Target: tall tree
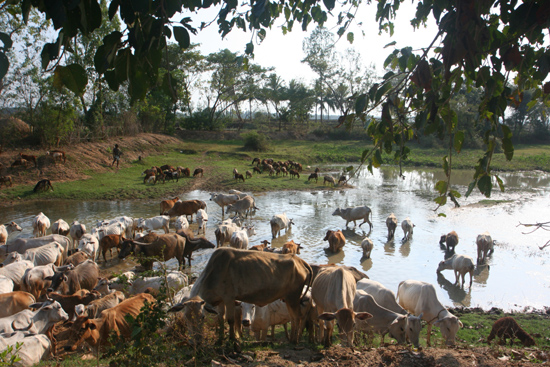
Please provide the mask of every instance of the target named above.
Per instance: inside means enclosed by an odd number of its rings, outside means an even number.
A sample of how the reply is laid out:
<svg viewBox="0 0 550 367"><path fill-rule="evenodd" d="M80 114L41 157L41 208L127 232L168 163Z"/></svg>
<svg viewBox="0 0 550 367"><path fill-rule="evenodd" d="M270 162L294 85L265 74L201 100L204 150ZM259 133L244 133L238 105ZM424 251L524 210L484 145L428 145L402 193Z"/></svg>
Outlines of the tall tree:
<svg viewBox="0 0 550 367"><path fill-rule="evenodd" d="M287 91L284 80L279 76L275 73L271 73L268 78L263 88L262 87L261 95L269 112L269 104L271 104L275 111L275 115L278 122L278 130L281 131L282 127L282 118L283 112L281 109L281 105L286 97Z"/></svg>
<svg viewBox="0 0 550 367"><path fill-rule="evenodd" d="M319 103L321 113L320 118L321 124L323 121L323 112L325 103L324 99L326 86L325 85L326 81L331 78L335 63L334 35L324 27L317 27L311 34L310 36L303 41L302 49L306 55L302 62L307 63L312 70L318 75L318 84L317 82L314 90L318 93L318 105Z"/></svg>

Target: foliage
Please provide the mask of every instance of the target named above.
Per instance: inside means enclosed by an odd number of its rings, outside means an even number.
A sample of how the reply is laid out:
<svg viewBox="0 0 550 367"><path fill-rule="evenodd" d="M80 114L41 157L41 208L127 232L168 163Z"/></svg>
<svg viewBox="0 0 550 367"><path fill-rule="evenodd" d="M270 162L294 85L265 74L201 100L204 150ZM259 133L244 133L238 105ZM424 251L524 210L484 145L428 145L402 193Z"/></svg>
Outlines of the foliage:
<svg viewBox="0 0 550 367"><path fill-rule="evenodd" d="M23 345L23 342L18 342L14 345L10 345L5 348L1 353L0 351L0 365L1 367L8 366L14 366L17 362L21 360L21 359L18 355L19 352Z"/></svg>
<svg viewBox="0 0 550 367"><path fill-rule="evenodd" d="M243 134L244 142L244 149L259 152L265 152L269 149L269 145L267 139L267 137L263 134L255 132L251 132L249 133Z"/></svg>

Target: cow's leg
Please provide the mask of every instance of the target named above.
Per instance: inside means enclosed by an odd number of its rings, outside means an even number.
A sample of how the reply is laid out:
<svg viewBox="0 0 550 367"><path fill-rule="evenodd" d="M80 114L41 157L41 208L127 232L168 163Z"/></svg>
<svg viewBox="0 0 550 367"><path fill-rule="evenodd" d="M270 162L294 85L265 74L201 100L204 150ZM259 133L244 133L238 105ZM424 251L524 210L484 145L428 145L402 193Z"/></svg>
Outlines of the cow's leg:
<svg viewBox="0 0 550 367"><path fill-rule="evenodd" d="M302 318L301 316L300 301L301 293L298 293L296 297L288 297L284 300L287 306L287 307L291 321L291 325L290 342L293 343L298 343L299 337L299 333L302 327L301 322Z"/></svg>
<svg viewBox="0 0 550 367"><path fill-rule="evenodd" d="M431 346L430 339L432 326L429 322L428 324L427 329L427 346L429 347Z"/></svg>
<svg viewBox="0 0 550 367"><path fill-rule="evenodd" d="M285 335L288 341L290 341L289 333L288 332L287 323L284 323L283 325L285 333ZM298 337L302 336L301 335L301 334L302 333L298 334ZM300 331L302 330L300 329L299 329Z"/></svg>

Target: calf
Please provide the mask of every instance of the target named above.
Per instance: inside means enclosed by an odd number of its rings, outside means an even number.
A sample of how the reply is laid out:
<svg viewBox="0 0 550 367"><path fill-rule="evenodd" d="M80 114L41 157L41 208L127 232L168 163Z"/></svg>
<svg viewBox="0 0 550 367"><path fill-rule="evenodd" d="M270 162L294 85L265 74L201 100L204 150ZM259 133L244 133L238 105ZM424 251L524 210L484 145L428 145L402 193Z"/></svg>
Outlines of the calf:
<svg viewBox="0 0 550 367"><path fill-rule="evenodd" d="M284 214L278 214L273 216L270 221L270 225L272 234L272 238L275 238L280 235L280 231L285 228L285 233L287 233L287 231L291 229L292 225L294 224L292 220L287 217L286 213L282 213Z"/></svg>
<svg viewBox="0 0 550 367"><path fill-rule="evenodd" d="M236 181L241 180L243 181L241 182L245 182L245 177L241 174L238 173L234 174L234 177Z"/></svg>
<svg viewBox="0 0 550 367"><path fill-rule="evenodd" d="M298 171L291 169L290 171L289 169L290 178L296 177L298 180L300 177L300 173L299 175Z"/></svg>
<svg viewBox="0 0 550 367"><path fill-rule="evenodd" d="M480 262L485 263L488 255L492 254L494 250L494 242L488 232L478 235L476 240L477 248L477 261Z"/></svg>
<svg viewBox="0 0 550 367"><path fill-rule="evenodd" d="M363 239L361 243L361 247L363 251L363 257L367 259L369 259L371 255L371 253L373 249L373 241L367 237Z"/></svg>
<svg viewBox="0 0 550 367"><path fill-rule="evenodd" d="M179 201L179 197L174 197L176 198L161 201L160 206L160 215L165 215L169 209L170 210L173 207L175 203Z"/></svg>
<svg viewBox="0 0 550 367"><path fill-rule="evenodd" d="M276 325L283 325L288 340L287 324L291 321L289 313L285 303L281 300L277 300L262 307L252 304L243 302L241 303L242 313L242 327L249 327L258 341L266 341L268 329L271 328L271 338L274 342L275 334L274 330Z"/></svg>
<svg viewBox="0 0 550 367"><path fill-rule="evenodd" d="M46 232L47 230L50 226L50 221L48 217L46 216L41 212L39 214L35 216L32 223L33 233L35 237L39 237L46 236Z"/></svg>
<svg viewBox="0 0 550 367"><path fill-rule="evenodd" d="M411 220L407 217L402 223L401 225L404 233L404 237L403 237L402 241L409 241L413 233L413 230L414 226Z"/></svg>
<svg viewBox="0 0 550 367"><path fill-rule="evenodd" d="M52 227L52 234L57 234L61 235L66 236L70 233L70 227L68 223L62 219L59 219L53 223L51 229Z"/></svg>
<svg viewBox="0 0 550 367"><path fill-rule="evenodd" d="M118 235L114 234L110 234L112 235L107 235L102 238L99 243L99 249L100 249L103 256L105 263L106 261L106 254L107 250L109 250L111 258L112 258L112 248L117 248L119 253L120 252L120 248L125 238L123 234Z"/></svg>
<svg viewBox="0 0 550 367"><path fill-rule="evenodd" d="M459 240L458 235L455 231L451 231L446 235L442 235L439 242L440 246L445 246L448 253L449 252L454 252L455 246L458 244Z"/></svg>
<svg viewBox="0 0 550 367"><path fill-rule="evenodd" d="M47 155L52 157L54 161L54 163L57 161L63 161L64 164L66 161L66 156L64 151L58 150L53 150L51 151L47 151L46 154Z"/></svg>
<svg viewBox="0 0 550 367"><path fill-rule="evenodd" d="M293 240L290 241L285 243L282 248L282 254L300 254L301 245L300 244L296 244Z"/></svg>
<svg viewBox="0 0 550 367"><path fill-rule="evenodd" d="M184 251L183 256L188 259L188 265L191 266L192 253L196 250L201 249L212 249L216 247L213 243L209 241L205 238L200 237L196 238L194 237L192 232L187 229L179 230L175 233L185 238L185 247Z"/></svg>
<svg viewBox="0 0 550 367"><path fill-rule="evenodd" d="M336 181L334 177L330 176L324 176L323 179L323 185L328 182L328 183L332 183L334 187L335 185L336 187Z"/></svg>
<svg viewBox="0 0 550 367"><path fill-rule="evenodd" d="M518 339L522 342L524 346L528 347L536 344L532 336L523 330L516 321L511 317L504 317L497 320L493 325L490 334L487 338L488 345L495 337L499 337L504 343L508 337L510 340L510 345L513 345L514 339Z"/></svg>
<svg viewBox="0 0 550 367"><path fill-rule="evenodd" d="M251 173L248 169L245 173L246 178L249 179L247 178L252 178L252 171ZM244 180L243 181L244 183Z"/></svg>
<svg viewBox="0 0 550 367"><path fill-rule="evenodd" d="M308 178L308 183L309 181L314 179L317 184L318 180L318 175L315 171L315 173L311 173L309 177Z"/></svg>
<svg viewBox="0 0 550 367"><path fill-rule="evenodd" d="M344 246L346 242L345 236L343 234L341 230L336 231L328 230L323 240L328 241L329 245L329 250L334 253L336 253L340 251Z"/></svg>
<svg viewBox="0 0 550 367"><path fill-rule="evenodd" d="M439 273L443 270L448 269L453 269L456 279L455 284L459 284L459 276L463 277L462 278L462 287L464 287L465 279L465 274L468 273L470 274L470 288L473 280L473 275L475 267L473 258L465 255L459 255L455 254L450 258L440 262L437 269L437 273Z"/></svg>
<svg viewBox="0 0 550 367"><path fill-rule="evenodd" d="M35 168L37 167L37 160L35 155L30 155L19 153L20 157L22 160L26 160L27 162L31 162L33 163Z"/></svg>
<svg viewBox="0 0 550 367"><path fill-rule="evenodd" d="M12 233L16 231L22 231L22 229L19 225L12 221L12 222L1 225L0 226L0 243L6 244L5 243L7 242L8 236Z"/></svg>
<svg viewBox="0 0 550 367"><path fill-rule="evenodd" d="M199 209L197 212L196 216L198 227L197 233L198 235L201 231L205 234L207 224L208 220L208 215L204 209Z"/></svg>
<svg viewBox="0 0 550 367"><path fill-rule="evenodd" d="M386 221L386 225L388 230L388 241L394 238L395 231L398 223L397 220L397 219L393 213L392 213L387 217Z"/></svg>
<svg viewBox="0 0 550 367"><path fill-rule="evenodd" d="M193 177L203 177L203 174L204 172L202 168L197 168L194 170Z"/></svg>

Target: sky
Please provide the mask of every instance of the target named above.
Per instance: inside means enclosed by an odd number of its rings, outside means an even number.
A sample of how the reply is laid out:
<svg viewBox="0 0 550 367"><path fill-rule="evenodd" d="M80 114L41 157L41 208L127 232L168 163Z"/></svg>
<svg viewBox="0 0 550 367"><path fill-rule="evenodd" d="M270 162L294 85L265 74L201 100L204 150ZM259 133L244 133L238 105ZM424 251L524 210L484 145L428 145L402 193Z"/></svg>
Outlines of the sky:
<svg viewBox="0 0 550 367"><path fill-rule="evenodd" d="M383 73L383 62L393 49L408 46L418 49L429 45L437 33L437 27L431 18L427 27L415 30L410 24L410 19L414 16L415 6L412 2L403 2L397 14L396 26L393 38L385 33L379 35L377 22L375 17L376 9L376 3L368 5L362 4L356 16L357 21L362 23L361 27L354 25L349 29L354 32L355 39L352 45L343 37L337 42L336 47L339 52L343 52L347 48L352 47L361 54L364 66L374 64L379 74ZM277 74L287 81L294 79L300 79L308 83L315 79L315 75L307 64L300 62L305 56L302 50L302 41L310 35L316 25L310 23L307 32L303 32L300 25L294 27L292 31L283 36L279 21L278 25L267 31L267 36L261 44L255 44L255 57L253 62L264 67L275 67ZM200 44L201 54L206 55L226 48L241 55L251 38L251 33L235 29L223 40L218 32L217 23L214 22L211 26L199 32L197 36L192 35L191 42ZM183 16L191 16L196 27L201 21L208 22L214 19L219 9L211 8L196 14L183 14ZM336 19L337 12L332 12L336 17L330 17L325 27L335 34L337 30ZM397 45L384 49L384 46L393 41L397 41Z"/></svg>

